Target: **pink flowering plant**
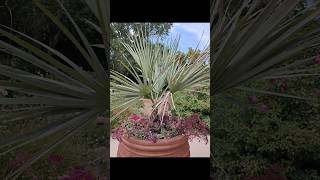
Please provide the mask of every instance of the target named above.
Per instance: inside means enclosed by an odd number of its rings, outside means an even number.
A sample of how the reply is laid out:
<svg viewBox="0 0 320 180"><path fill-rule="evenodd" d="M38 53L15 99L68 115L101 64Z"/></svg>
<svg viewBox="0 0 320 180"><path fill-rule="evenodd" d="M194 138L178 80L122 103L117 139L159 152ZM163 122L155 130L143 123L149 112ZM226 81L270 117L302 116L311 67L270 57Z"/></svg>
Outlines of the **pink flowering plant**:
<svg viewBox="0 0 320 180"><path fill-rule="evenodd" d="M121 141L123 136L132 137L139 138L137 139L147 140L151 141L155 143L160 139L166 139L174 137L180 135L185 135L191 139L195 138L202 139L207 143L208 141L207 136L209 132L206 126L204 121L201 120L199 115L195 114L189 117L185 118L181 118L174 116L165 116L161 126L160 117L158 116L154 116L148 119L145 117L134 114L134 115L130 116L127 120L123 121L119 128L113 131L113 138Z"/></svg>

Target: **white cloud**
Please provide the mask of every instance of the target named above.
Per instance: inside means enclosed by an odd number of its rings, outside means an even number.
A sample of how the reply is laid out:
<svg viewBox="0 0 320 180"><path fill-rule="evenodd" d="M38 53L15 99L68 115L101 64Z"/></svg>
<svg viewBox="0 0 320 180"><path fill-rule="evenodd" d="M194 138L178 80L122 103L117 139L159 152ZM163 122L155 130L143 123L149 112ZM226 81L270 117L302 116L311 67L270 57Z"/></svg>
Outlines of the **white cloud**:
<svg viewBox="0 0 320 180"><path fill-rule="evenodd" d="M132 36L134 33L133 29L130 29L129 32Z"/></svg>
<svg viewBox="0 0 320 180"><path fill-rule="evenodd" d="M200 50L209 45L210 39L210 24L208 23L174 23L172 28L171 29L171 33L176 34L176 33L180 33L180 35L182 31L187 32L194 35L195 37L195 38L192 43L193 44L195 44L195 46L200 42L199 46Z"/></svg>

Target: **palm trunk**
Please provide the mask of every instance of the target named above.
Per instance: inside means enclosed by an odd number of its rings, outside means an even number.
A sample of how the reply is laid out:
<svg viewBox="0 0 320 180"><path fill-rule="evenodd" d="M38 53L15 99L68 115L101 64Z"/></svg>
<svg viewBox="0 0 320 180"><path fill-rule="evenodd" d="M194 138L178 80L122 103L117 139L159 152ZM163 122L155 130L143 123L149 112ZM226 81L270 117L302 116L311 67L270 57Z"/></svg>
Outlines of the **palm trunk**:
<svg viewBox="0 0 320 180"><path fill-rule="evenodd" d="M156 108L156 110L158 115L163 118L163 116L167 116L171 115L171 107L170 92L167 92L165 96L164 96L159 100L163 102ZM143 99L144 106L143 108L143 112L144 116L149 117L150 117L153 111L154 105L155 105L152 101L151 99ZM156 103L159 102L159 101L156 101Z"/></svg>
<svg viewBox="0 0 320 180"><path fill-rule="evenodd" d="M153 107L153 103L151 99L143 99L143 105L144 103L143 108L143 115L147 117L150 117L152 113Z"/></svg>

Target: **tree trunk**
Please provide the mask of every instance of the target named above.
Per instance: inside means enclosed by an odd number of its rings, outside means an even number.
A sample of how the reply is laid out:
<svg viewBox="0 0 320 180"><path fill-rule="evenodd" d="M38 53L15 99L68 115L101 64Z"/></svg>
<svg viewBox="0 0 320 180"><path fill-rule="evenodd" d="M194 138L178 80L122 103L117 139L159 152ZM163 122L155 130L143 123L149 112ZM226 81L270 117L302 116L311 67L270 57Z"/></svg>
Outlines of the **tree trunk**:
<svg viewBox="0 0 320 180"><path fill-rule="evenodd" d="M167 92L165 96L163 96L161 100L162 100L163 104L162 102L159 106L158 104L157 110L156 108L157 113L160 117L165 116L171 115L171 101L170 92ZM154 105L155 105L152 101L151 99L143 99L144 106L143 108L143 112L144 116L149 117L150 117L153 111ZM156 101L156 103L158 102L160 101Z"/></svg>
<svg viewBox="0 0 320 180"><path fill-rule="evenodd" d="M143 105L144 103L143 108L143 115L147 117L150 117L152 113L153 105L152 100L150 99L143 99Z"/></svg>

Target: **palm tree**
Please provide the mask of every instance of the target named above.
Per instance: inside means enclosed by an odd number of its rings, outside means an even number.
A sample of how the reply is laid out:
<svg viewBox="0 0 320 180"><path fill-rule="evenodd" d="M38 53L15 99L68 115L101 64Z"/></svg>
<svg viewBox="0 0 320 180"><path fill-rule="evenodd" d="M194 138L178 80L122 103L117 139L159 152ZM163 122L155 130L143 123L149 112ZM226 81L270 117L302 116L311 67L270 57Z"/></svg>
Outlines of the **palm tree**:
<svg viewBox="0 0 320 180"><path fill-rule="evenodd" d="M122 43L138 65L135 67L127 60L127 65L123 63L134 80L131 79L120 73L115 70L111 70L111 98L112 110L116 109L120 112L122 112L130 107L135 106L142 100L144 101L144 113L146 116L150 116L153 110L157 109L158 114L162 116L169 114L174 105L172 96L175 92L192 90L193 88L197 88L209 85L209 65L204 62L209 59L209 48L198 54L194 61L187 57L182 61L177 61L179 37L173 38L164 45L157 41L155 42L146 36L148 29L138 31L139 33L132 35L128 35L130 40L131 44Z"/></svg>

